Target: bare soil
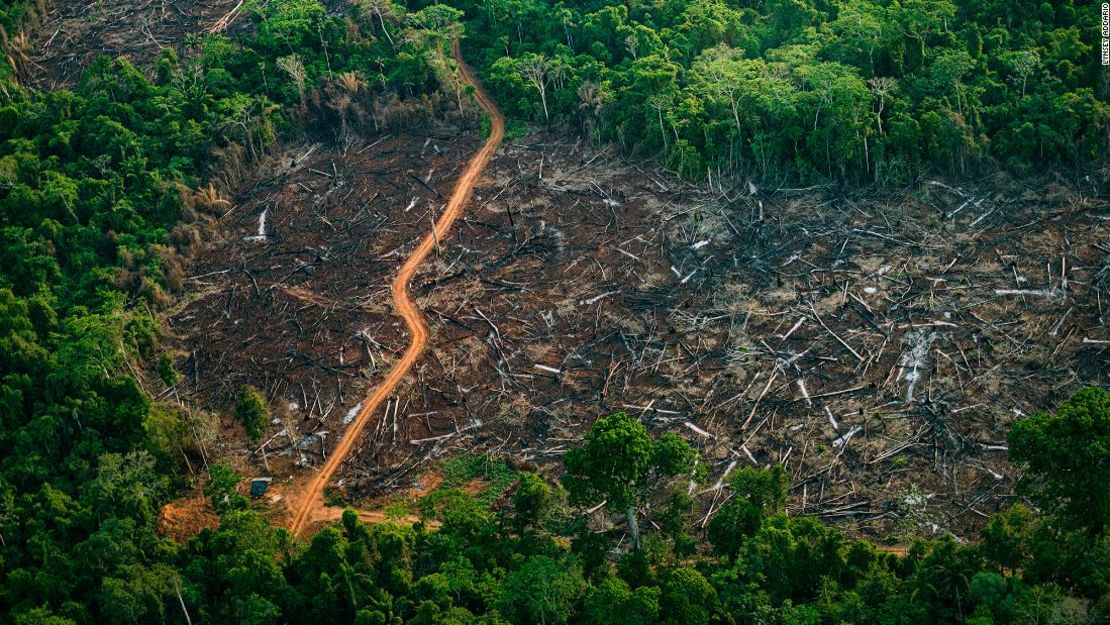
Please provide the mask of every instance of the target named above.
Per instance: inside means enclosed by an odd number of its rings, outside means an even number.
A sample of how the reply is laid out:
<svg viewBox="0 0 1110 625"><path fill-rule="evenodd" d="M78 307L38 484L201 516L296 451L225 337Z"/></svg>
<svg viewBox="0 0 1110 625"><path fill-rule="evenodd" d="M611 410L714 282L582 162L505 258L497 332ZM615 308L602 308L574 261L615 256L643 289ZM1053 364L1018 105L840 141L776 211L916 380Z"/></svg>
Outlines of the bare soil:
<svg viewBox="0 0 1110 625"><path fill-rule="evenodd" d="M1001 174L957 187L931 180L899 192L850 193L831 188L796 190L694 186L656 168L570 141L536 134L502 147L464 219L413 281L413 292L431 324L431 346L393 402L365 433L357 459L347 462L338 481L349 499L372 498L406 486L426 463L460 448L506 455L525 467L553 466L596 417L620 410L638 416L655 431L674 430L702 449L711 474L701 498L707 513L728 495L716 485L736 466L785 462L792 478L790 511L815 515L881 537L911 521L922 534L948 531L969 539L987 516L1013 499L1014 468L1006 460L1005 433L1013 420L1058 403L1082 385L1106 383L1110 335L1102 295L1090 283L1107 255L1108 228L1105 173L1076 185L1048 178L1023 182ZM240 383L265 388L284 419L271 427L267 460L277 473L320 464L348 412L357 405L370 382L407 342L388 307L387 284L406 248L419 240L479 136L448 131L434 138L406 135L314 150L304 165L246 192L194 282L194 300L170 318L187 356L182 363L197 402L226 411ZM247 241L268 206L274 230L264 241Z"/></svg>
<svg viewBox="0 0 1110 625"><path fill-rule="evenodd" d="M164 506L159 513L156 526L159 535L173 540L177 542L185 542L206 528L214 529L219 526L219 517L212 508L207 498L201 497L180 499Z"/></svg>

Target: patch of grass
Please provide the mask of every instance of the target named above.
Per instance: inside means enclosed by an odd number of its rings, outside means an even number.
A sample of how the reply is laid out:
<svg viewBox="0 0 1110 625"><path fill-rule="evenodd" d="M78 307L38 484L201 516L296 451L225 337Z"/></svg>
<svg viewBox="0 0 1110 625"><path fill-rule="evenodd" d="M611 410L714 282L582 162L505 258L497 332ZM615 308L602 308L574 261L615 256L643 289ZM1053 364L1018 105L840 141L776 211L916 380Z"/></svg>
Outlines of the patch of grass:
<svg viewBox="0 0 1110 625"><path fill-rule="evenodd" d="M476 479L480 479L486 482L486 486L473 497L487 508L516 481L518 474L502 459L491 459L484 455L464 453L446 461L441 468L445 479L440 489L459 488Z"/></svg>
<svg viewBox="0 0 1110 625"><path fill-rule="evenodd" d="M383 515L388 519L392 521L399 521L404 519L412 514L413 509L409 501L405 500L399 500L386 505L382 510Z"/></svg>

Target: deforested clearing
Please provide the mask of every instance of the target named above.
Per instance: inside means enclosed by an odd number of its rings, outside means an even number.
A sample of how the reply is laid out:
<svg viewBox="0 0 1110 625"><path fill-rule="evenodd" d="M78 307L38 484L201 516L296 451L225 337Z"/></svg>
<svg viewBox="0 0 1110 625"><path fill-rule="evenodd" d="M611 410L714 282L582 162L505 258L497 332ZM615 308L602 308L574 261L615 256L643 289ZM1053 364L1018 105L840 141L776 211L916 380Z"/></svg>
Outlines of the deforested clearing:
<svg viewBox="0 0 1110 625"><path fill-rule="evenodd" d="M433 331L429 350L344 470L343 488L350 498L375 498L420 474L428 463L460 449L505 456L522 465L556 463L596 416L624 410L660 431L675 431L703 450L713 484L734 464L788 466L791 482L789 508L882 535L896 517L897 501L911 486L928 491L937 529L969 538L1012 497L1015 474L1004 453L1010 423L1107 376L1107 337L1100 327L1107 293L1097 283L1108 235L1107 205L1093 182L1078 186L1059 179L1019 180L1001 173L957 187L931 180L893 192L852 192L833 187L785 189L687 183L649 162L629 160L607 150L541 132L504 146L475 193L474 206L412 284ZM457 171L451 160L475 135L429 137L400 133L318 150L298 171L253 188L225 226L227 234L191 282L202 295L169 319L187 357L180 365L196 402L218 410L242 383L268 388L275 402L300 406L286 419L297 433L273 443L268 461L318 465L335 437L309 444L314 432L333 432L400 350L405 337L389 309L387 285L407 246L436 213ZM275 206L274 244L264 250L240 248L238 232L253 232L260 206ZM700 495L707 510L717 493L711 488Z"/></svg>

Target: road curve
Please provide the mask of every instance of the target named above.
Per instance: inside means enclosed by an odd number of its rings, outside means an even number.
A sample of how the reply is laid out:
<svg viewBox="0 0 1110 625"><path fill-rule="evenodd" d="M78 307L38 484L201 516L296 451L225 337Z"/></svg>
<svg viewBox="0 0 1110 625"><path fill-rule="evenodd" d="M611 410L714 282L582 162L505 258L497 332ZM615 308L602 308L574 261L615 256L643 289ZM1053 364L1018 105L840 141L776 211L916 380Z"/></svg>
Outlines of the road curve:
<svg viewBox="0 0 1110 625"><path fill-rule="evenodd" d="M298 537L312 517L313 511L323 506L323 491L384 401L392 394L412 368L425 349L428 341L428 330L422 313L412 300L408 287L416 271L440 241L446 237L451 227L467 205L476 184L502 140L504 131L504 117L492 99L484 90L462 57L457 40L452 45L452 51L460 67L463 79L474 87L478 102L491 119L490 134L482 148L473 156L456 184L445 210L429 233L407 259L392 282L392 292L396 313L405 321L411 341L403 356L392 368L385 379L363 403L362 407L321 469L301 494L292 499L299 500L300 505L290 526L293 535Z"/></svg>

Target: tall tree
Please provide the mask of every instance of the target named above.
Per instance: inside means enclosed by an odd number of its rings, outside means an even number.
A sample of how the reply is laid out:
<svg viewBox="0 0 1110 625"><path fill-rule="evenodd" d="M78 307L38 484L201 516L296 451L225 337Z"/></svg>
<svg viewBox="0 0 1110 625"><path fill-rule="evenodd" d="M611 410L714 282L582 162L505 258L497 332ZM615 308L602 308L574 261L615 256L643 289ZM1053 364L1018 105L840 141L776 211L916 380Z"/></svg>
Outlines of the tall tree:
<svg viewBox="0 0 1110 625"><path fill-rule="evenodd" d="M709 526L707 536L718 553L734 555L739 551L743 538L754 536L760 528L765 517L781 510L785 502L789 481L781 464L765 468L742 467L729 476L729 483L734 495L714 516Z"/></svg>
<svg viewBox="0 0 1110 625"><path fill-rule="evenodd" d="M675 433L665 433L657 441L651 438L643 424L621 412L611 416L599 419L586 435L584 445L568 451L565 462L567 472L564 482L570 494L572 503L579 505L603 502L612 510L623 512L627 515L633 546L637 549L641 543L636 507L645 502L664 478L682 475L699 478L705 469L699 465L697 452Z"/></svg>
<svg viewBox="0 0 1110 625"><path fill-rule="evenodd" d="M548 104L548 90L553 82L561 77L565 69L561 62L540 54L529 52L515 58L511 57L503 57L495 63L493 69L498 72L514 74L535 90L540 97L545 122L550 122L550 114Z"/></svg>
<svg viewBox="0 0 1110 625"><path fill-rule="evenodd" d="M498 605L500 612L516 625L564 625L571 617L572 609L586 586L578 567L546 556L534 556L525 560L519 568L508 574L502 582Z"/></svg>

